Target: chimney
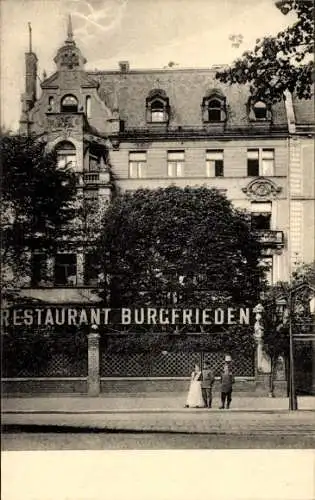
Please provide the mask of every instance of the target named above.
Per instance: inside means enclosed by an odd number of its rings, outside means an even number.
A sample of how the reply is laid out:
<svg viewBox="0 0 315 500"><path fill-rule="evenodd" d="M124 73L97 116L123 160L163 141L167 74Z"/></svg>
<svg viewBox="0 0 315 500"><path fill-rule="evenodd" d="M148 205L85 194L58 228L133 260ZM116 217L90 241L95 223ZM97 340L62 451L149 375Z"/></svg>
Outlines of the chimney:
<svg viewBox="0 0 315 500"><path fill-rule="evenodd" d="M130 68L129 61L120 61L119 64L120 71L123 73L125 73L129 72Z"/></svg>

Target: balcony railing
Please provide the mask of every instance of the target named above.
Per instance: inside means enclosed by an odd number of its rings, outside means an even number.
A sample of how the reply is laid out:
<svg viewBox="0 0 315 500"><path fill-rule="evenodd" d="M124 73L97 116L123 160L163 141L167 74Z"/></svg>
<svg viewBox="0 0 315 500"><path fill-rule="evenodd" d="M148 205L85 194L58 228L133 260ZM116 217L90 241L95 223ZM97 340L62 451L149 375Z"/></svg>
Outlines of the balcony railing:
<svg viewBox="0 0 315 500"><path fill-rule="evenodd" d="M284 246L284 235L283 231L267 230L258 230L256 233L259 241L263 246L272 247L276 247L280 248Z"/></svg>
<svg viewBox="0 0 315 500"><path fill-rule="evenodd" d="M83 180L85 184L100 184L105 185L109 183L110 183L110 173L106 171L94 172L96 171L92 172L85 172L83 175Z"/></svg>
<svg viewBox="0 0 315 500"><path fill-rule="evenodd" d="M84 182L87 183L96 184L94 183L99 183L100 179L100 177L99 173L85 173L84 176Z"/></svg>

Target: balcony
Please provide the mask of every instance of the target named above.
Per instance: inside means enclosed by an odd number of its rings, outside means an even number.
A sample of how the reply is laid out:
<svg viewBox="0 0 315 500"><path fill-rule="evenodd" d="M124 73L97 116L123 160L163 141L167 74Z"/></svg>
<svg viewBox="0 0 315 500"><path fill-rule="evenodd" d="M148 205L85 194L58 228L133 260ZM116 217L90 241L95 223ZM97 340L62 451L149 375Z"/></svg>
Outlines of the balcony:
<svg viewBox="0 0 315 500"><path fill-rule="evenodd" d="M100 181L100 174L97 172L93 172L95 173L84 173L84 182L90 184L98 184Z"/></svg>
<svg viewBox="0 0 315 500"><path fill-rule="evenodd" d="M110 184L110 173L107 171L100 170L102 171L96 171L84 172L83 175L83 180L85 184L97 184L106 185Z"/></svg>
<svg viewBox="0 0 315 500"><path fill-rule="evenodd" d="M282 248L284 245L284 235L283 231L267 230L257 230L256 234L261 245L265 247L269 247Z"/></svg>

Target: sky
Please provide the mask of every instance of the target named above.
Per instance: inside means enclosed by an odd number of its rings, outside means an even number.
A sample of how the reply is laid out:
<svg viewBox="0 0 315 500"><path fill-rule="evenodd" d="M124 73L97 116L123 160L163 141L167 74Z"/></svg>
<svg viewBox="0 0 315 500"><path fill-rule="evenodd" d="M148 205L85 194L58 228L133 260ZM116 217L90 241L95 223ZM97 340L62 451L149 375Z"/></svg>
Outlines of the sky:
<svg viewBox="0 0 315 500"><path fill-rule="evenodd" d="M219 64L229 64L246 50L253 47L257 38L267 35L275 34L290 23L290 17L282 15L274 5L274 0L56 0L0 0L1 15L0 19L1 31L1 124L7 128L17 129L20 112L20 97L24 87L24 54L28 49L28 21L32 26L33 49L39 60L39 79L45 69L49 77L55 70L54 57L66 38L67 15L71 12L75 40L87 60L86 69L118 69L118 61L129 60L131 69L152 68L163 68L171 61L175 62L177 67L207 67ZM231 37L242 35L241 43L237 47L233 45Z"/></svg>

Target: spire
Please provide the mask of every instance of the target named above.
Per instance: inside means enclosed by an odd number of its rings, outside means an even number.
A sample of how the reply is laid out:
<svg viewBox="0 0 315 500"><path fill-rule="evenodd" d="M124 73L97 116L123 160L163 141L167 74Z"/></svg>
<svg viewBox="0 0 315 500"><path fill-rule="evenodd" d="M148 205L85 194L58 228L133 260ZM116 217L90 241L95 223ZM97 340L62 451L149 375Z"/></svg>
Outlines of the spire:
<svg viewBox="0 0 315 500"><path fill-rule="evenodd" d="M74 43L73 34L72 21L71 16L69 13L68 19L67 34L67 38L66 43Z"/></svg>
<svg viewBox="0 0 315 500"><path fill-rule="evenodd" d="M29 36L29 53L32 53L32 29L31 24L32 23L28 22Z"/></svg>
<svg viewBox="0 0 315 500"><path fill-rule="evenodd" d="M56 56L54 60L57 65L58 69L68 69L72 70L76 68L82 69L86 61L82 54L80 50L76 45L74 38L73 32L71 15L69 13L68 17L67 30L67 37L64 44L58 51Z"/></svg>

